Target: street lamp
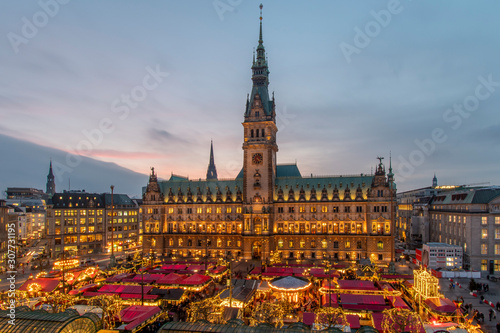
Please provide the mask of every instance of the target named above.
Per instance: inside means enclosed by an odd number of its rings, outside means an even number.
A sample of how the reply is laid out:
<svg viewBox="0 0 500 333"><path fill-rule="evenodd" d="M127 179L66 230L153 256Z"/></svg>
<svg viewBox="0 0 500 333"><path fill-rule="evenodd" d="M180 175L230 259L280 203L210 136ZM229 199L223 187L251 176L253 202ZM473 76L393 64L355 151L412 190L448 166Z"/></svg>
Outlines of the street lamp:
<svg viewBox="0 0 500 333"><path fill-rule="evenodd" d="M110 185L111 191L111 248L110 265L111 267L115 266L116 262L116 260L114 254L114 185Z"/></svg>

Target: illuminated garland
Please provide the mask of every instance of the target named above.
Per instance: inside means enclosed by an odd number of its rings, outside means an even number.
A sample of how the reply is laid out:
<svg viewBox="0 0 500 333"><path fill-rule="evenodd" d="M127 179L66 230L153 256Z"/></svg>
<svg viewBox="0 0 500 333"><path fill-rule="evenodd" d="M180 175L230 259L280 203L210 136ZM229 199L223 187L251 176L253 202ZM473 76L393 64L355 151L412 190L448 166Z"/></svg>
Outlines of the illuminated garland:
<svg viewBox="0 0 500 333"><path fill-rule="evenodd" d="M53 293L49 295L44 303L50 305L54 313L64 312L67 308L74 305L78 299L78 298L67 294L61 293Z"/></svg>
<svg viewBox="0 0 500 333"><path fill-rule="evenodd" d="M53 265L53 269L67 270L70 269L79 267L79 260L77 259L68 259L64 260L61 260L55 261Z"/></svg>
<svg viewBox="0 0 500 333"><path fill-rule="evenodd" d="M409 332L414 333L418 333L422 329L422 325L420 316L416 313L408 309L396 308L391 309L387 309L382 312L383 314L382 327L385 332L390 333Z"/></svg>
<svg viewBox="0 0 500 333"><path fill-rule="evenodd" d="M190 304L187 310L188 314L188 321L194 322L198 320L206 320L212 323L222 324L224 323L223 312L225 308L220 297L220 292L217 296L209 298L203 300L198 302L194 302Z"/></svg>
<svg viewBox="0 0 500 333"><path fill-rule="evenodd" d="M325 329L337 326L336 325L340 326L342 331L344 331L344 328L347 324L347 318L345 313L343 309L339 307L338 308L328 307L323 307L316 310L315 313L316 316L314 324L321 329Z"/></svg>
<svg viewBox="0 0 500 333"><path fill-rule="evenodd" d="M121 321L120 314L121 310L125 307L125 305L118 295L99 295L93 297L88 300L88 305L92 305L101 308L103 312L102 317L104 329L114 329L115 323Z"/></svg>
<svg viewBox="0 0 500 333"><path fill-rule="evenodd" d="M289 314L293 312L293 306L288 301L284 300L276 303L263 302L265 303L259 303L256 307L251 313L250 322L251 326L255 326L259 324L264 323L270 324L276 327L276 328L280 328L284 326L283 319Z"/></svg>
<svg viewBox="0 0 500 333"><path fill-rule="evenodd" d="M43 289L41 285L35 282L33 283L32 283L27 287L29 288L27 288L29 292L38 292L42 290Z"/></svg>

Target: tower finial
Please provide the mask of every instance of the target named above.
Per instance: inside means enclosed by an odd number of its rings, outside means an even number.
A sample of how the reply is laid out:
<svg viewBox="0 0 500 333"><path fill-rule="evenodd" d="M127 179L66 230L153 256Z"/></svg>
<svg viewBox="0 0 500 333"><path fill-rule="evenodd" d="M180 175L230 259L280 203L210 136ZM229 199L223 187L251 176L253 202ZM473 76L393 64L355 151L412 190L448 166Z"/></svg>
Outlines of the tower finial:
<svg viewBox="0 0 500 333"><path fill-rule="evenodd" d="M262 31L262 21L263 17L262 16L262 12L263 4L261 3L259 7L260 9L260 26L259 43L261 44L263 42Z"/></svg>

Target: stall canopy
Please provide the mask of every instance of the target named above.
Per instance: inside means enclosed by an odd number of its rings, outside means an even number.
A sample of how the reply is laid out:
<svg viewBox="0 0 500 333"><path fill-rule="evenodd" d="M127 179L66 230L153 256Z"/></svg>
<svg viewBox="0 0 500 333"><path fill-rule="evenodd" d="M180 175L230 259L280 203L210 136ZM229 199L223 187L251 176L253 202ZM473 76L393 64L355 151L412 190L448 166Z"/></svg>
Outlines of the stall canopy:
<svg viewBox="0 0 500 333"><path fill-rule="evenodd" d="M342 306L344 309L355 310L381 311L390 308L390 306L386 305L384 297L381 295L369 295L347 294L339 294Z"/></svg>
<svg viewBox="0 0 500 333"><path fill-rule="evenodd" d="M364 290L377 290L377 289L372 281L356 280L338 280L337 282L339 286L339 289L345 289Z"/></svg>
<svg viewBox="0 0 500 333"><path fill-rule="evenodd" d="M34 292L53 292L58 287L61 282L59 278L41 278L34 279L28 279L17 291Z"/></svg>
<svg viewBox="0 0 500 333"><path fill-rule="evenodd" d="M446 298L429 298L425 300L424 301L424 302L432 311L442 313L452 313L457 309L454 303L450 300Z"/></svg>
<svg viewBox="0 0 500 333"><path fill-rule="evenodd" d="M121 322L125 323L116 329L123 331L129 331L133 332L137 330L139 325L150 322L156 318L161 312L160 308L156 306L130 306L130 307L123 309L120 313Z"/></svg>
<svg viewBox="0 0 500 333"><path fill-rule="evenodd" d="M211 279L211 277L204 275L198 274L194 274L189 277L183 280L181 284L184 285L194 286L197 285L202 285L210 281Z"/></svg>
<svg viewBox="0 0 500 333"><path fill-rule="evenodd" d="M170 285L175 285L181 283L185 278L185 276L174 273L167 274L169 275L164 276L156 281L157 284Z"/></svg>
<svg viewBox="0 0 500 333"><path fill-rule="evenodd" d="M391 307L397 308L410 309L410 308L407 304L401 297L397 296L388 296L387 298L391 304L393 306Z"/></svg>
<svg viewBox="0 0 500 333"><path fill-rule="evenodd" d="M329 307L330 305L333 307L338 307L338 299L336 294L326 294L322 296L322 301L323 307ZM327 297L330 296L330 298Z"/></svg>

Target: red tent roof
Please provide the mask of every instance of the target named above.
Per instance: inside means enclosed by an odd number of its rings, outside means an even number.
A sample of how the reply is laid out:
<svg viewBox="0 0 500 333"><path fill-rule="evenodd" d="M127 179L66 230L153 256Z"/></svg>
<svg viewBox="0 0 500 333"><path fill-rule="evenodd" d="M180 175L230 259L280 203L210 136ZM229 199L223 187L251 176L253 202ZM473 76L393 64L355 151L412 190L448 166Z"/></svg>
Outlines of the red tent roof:
<svg viewBox="0 0 500 333"><path fill-rule="evenodd" d="M354 280L338 280L337 283L339 284L339 288L342 289L348 289L367 290L377 290L377 289L372 281Z"/></svg>
<svg viewBox="0 0 500 333"><path fill-rule="evenodd" d="M387 298L390 302L393 308L399 308L410 309L410 308L407 304L401 297L397 296L388 296Z"/></svg>
<svg viewBox="0 0 500 333"><path fill-rule="evenodd" d="M153 317L158 313L162 311L158 306L131 306L122 310L120 314L121 321L127 324L124 329L128 331L131 331L142 323Z"/></svg>
<svg viewBox="0 0 500 333"><path fill-rule="evenodd" d="M116 291L120 286L121 285L104 285L97 291L100 293L115 293Z"/></svg>
<svg viewBox="0 0 500 333"><path fill-rule="evenodd" d="M338 299L336 294L329 294L331 299L331 306L334 307L338 307ZM322 296L322 301L323 307L329 307L330 305L330 299L328 298L328 294L326 294Z"/></svg>
<svg viewBox="0 0 500 333"><path fill-rule="evenodd" d="M218 267L212 270L211 271L212 274L219 274L225 271L228 268L225 266L218 266Z"/></svg>
<svg viewBox="0 0 500 333"><path fill-rule="evenodd" d="M139 285L119 285L117 289L115 291L116 293L125 294L141 294L143 289L144 290L144 294L148 293L153 287L151 286L143 286L143 288Z"/></svg>
<svg viewBox="0 0 500 333"><path fill-rule="evenodd" d="M58 286L60 282L61 282L59 278L44 278L40 277L42 278L33 279L29 279L17 290L22 291L31 291L31 290L35 291L48 292L53 292ZM42 288L38 291L38 286Z"/></svg>
<svg viewBox="0 0 500 333"><path fill-rule="evenodd" d="M303 315L303 323L310 326L314 324L315 318L315 313L308 312L304 312Z"/></svg>
<svg viewBox="0 0 500 333"><path fill-rule="evenodd" d="M133 277L136 274L134 273L121 273L107 278L106 281L107 282L120 282L122 279L127 278Z"/></svg>
<svg viewBox="0 0 500 333"><path fill-rule="evenodd" d="M360 304L381 305L386 305L385 300L383 296L381 295L368 295L348 294L340 294L341 303L344 304Z"/></svg>
<svg viewBox="0 0 500 333"><path fill-rule="evenodd" d="M447 313L452 313L456 310L456 306L455 305L452 301L447 298L429 298L424 301L432 310L436 312Z"/></svg>
<svg viewBox="0 0 500 333"><path fill-rule="evenodd" d="M125 299L141 299L143 295L139 294L135 294L123 293L121 295L120 293L120 298ZM145 294L144 297L144 299L150 300L152 299L156 299L160 296L158 295L153 295Z"/></svg>
<svg viewBox="0 0 500 333"><path fill-rule="evenodd" d="M133 278L133 282L139 282L144 281L144 283L151 283L156 281L164 276L164 274L138 274Z"/></svg>
<svg viewBox="0 0 500 333"><path fill-rule="evenodd" d="M178 284L184 280L185 278L185 276L174 273L167 274L169 275L164 276L156 281L157 284L173 285Z"/></svg>
<svg viewBox="0 0 500 333"><path fill-rule="evenodd" d="M198 274L194 274L189 277L183 280L181 284L184 285L202 285L206 283L211 280L211 277L204 275Z"/></svg>

